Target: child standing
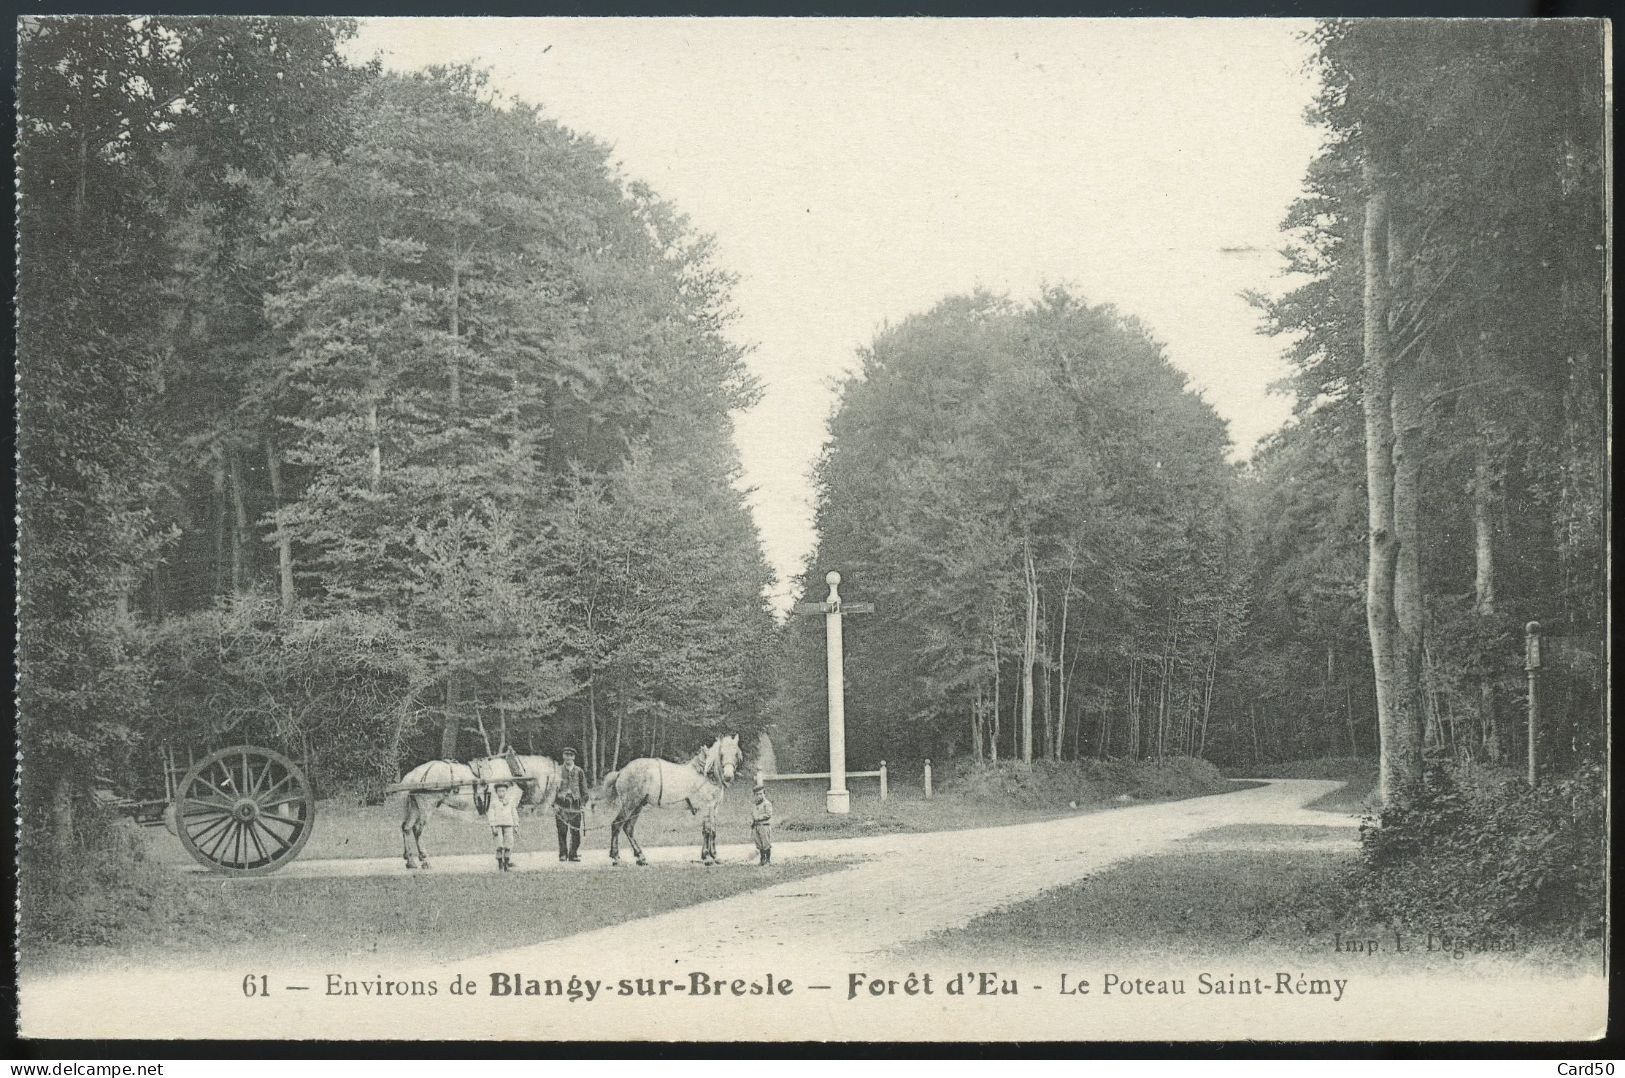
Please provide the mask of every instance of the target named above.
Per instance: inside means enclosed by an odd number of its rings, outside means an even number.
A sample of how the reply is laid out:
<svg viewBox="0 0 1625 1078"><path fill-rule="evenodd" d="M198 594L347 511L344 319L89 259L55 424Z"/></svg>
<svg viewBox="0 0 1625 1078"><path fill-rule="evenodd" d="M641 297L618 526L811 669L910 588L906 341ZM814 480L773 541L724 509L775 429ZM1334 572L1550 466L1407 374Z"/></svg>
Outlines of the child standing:
<svg viewBox="0 0 1625 1078"><path fill-rule="evenodd" d="M504 782L495 785L492 799L487 812L487 819L495 841L498 870L505 873L510 870L512 847L518 832L517 810L519 798L517 787Z"/></svg>
<svg viewBox="0 0 1625 1078"><path fill-rule="evenodd" d="M770 865L772 849L772 830L773 806L766 794L765 785L759 781L753 788L754 799L752 809L752 832L754 841L759 854L759 865Z"/></svg>

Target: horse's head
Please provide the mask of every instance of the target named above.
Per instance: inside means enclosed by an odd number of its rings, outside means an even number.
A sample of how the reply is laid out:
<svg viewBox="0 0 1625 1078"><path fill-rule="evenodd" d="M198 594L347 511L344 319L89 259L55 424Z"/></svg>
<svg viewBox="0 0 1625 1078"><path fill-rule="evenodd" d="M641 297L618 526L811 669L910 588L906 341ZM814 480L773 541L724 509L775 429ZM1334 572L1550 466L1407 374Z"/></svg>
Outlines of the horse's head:
<svg viewBox="0 0 1625 1078"><path fill-rule="evenodd" d="M739 739L737 735L729 735L719 738L717 744L718 761L724 785L731 783L742 758L742 751L739 745Z"/></svg>

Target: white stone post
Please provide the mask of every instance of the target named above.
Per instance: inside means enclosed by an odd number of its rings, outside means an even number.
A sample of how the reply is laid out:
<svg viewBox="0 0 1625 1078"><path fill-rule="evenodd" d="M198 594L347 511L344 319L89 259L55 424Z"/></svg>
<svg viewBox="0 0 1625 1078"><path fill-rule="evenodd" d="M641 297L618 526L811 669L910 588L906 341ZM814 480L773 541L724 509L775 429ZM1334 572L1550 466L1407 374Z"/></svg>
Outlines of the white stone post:
<svg viewBox="0 0 1625 1078"><path fill-rule="evenodd" d="M933 798L933 785L931 761L928 757L924 763L924 772L923 776L924 792L924 796L927 801Z"/></svg>
<svg viewBox="0 0 1625 1078"><path fill-rule="evenodd" d="M844 685L842 619L838 589L841 578L839 572L831 571L825 577L830 589L826 604L826 647L827 657L830 787L826 796L826 810L832 814L848 814L850 810L849 794L846 786L844 712Z"/></svg>

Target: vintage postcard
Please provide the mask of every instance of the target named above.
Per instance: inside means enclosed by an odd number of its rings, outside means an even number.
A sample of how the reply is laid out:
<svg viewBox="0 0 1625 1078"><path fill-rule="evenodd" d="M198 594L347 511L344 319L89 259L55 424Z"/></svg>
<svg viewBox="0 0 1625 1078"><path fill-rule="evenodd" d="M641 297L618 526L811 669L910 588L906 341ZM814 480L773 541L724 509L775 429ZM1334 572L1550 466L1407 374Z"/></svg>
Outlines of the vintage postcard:
<svg viewBox="0 0 1625 1078"><path fill-rule="evenodd" d="M17 23L19 1022L23 1038L777 1041L1585 1040L1603 1035L1608 993L1610 26L1586 20L385 19L135 16L26 17Z"/></svg>

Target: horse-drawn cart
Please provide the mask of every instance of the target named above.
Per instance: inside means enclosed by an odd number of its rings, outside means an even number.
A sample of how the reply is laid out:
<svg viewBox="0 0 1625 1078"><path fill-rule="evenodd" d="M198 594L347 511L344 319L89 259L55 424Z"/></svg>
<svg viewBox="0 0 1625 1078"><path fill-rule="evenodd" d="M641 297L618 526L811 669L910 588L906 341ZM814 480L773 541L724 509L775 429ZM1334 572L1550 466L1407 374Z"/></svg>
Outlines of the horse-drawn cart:
<svg viewBox="0 0 1625 1078"><path fill-rule="evenodd" d="M162 753L164 797L134 798L117 794L109 780L98 778L97 798L108 809L124 814L143 826L166 826L194 859L210 870L233 876L258 876L274 872L298 856L313 832L316 808L314 792L303 767L281 753L258 745L238 744L200 755L190 749L182 756L167 746Z"/></svg>

